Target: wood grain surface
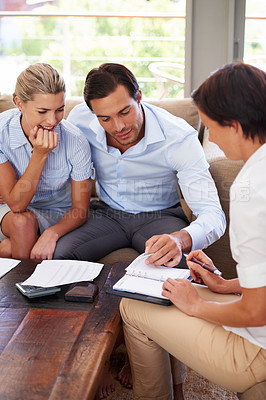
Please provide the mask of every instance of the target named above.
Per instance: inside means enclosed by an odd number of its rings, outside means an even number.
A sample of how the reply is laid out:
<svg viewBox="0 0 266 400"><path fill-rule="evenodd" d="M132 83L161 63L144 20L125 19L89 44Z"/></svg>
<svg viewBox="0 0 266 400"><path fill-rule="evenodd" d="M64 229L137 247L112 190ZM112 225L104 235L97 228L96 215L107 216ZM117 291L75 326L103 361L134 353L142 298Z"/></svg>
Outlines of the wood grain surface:
<svg viewBox="0 0 266 400"><path fill-rule="evenodd" d="M15 288L15 283L26 279L34 269L36 264L24 261L13 270L0 280L0 363L1 367L0 382L0 399L4 400L75 399L93 399L97 391L104 365L111 352L121 326L121 320L118 307L121 298L106 293L106 289L114 284L124 273L124 269L128 264L120 263L104 266L103 270L99 277L93 282L99 286L99 293L93 303L83 303L64 301L64 293L69 289L70 285L66 285L60 293L42 298L29 300ZM80 285L86 285L85 281Z"/></svg>

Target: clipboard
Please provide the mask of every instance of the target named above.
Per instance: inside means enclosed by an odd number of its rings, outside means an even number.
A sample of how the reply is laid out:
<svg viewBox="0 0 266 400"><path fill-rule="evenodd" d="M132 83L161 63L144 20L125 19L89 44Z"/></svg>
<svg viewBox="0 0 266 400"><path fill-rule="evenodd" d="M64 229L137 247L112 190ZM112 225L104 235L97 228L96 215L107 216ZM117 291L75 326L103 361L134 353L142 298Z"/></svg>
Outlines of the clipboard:
<svg viewBox="0 0 266 400"><path fill-rule="evenodd" d="M172 303L169 299L165 298L160 298L142 294L124 291L118 290L116 290L112 288L107 288L105 293L113 294L122 297L130 298L133 299L147 302L159 305L168 306L170 306Z"/></svg>

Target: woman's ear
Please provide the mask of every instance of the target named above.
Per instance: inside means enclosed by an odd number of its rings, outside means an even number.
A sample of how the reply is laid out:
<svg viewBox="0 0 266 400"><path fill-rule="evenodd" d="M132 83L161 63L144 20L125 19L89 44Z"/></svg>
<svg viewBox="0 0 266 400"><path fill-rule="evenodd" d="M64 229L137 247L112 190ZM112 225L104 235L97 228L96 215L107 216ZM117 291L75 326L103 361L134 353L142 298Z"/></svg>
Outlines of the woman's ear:
<svg viewBox="0 0 266 400"><path fill-rule="evenodd" d="M15 96L14 100L15 104L21 113L23 110L23 104L21 100L18 96Z"/></svg>

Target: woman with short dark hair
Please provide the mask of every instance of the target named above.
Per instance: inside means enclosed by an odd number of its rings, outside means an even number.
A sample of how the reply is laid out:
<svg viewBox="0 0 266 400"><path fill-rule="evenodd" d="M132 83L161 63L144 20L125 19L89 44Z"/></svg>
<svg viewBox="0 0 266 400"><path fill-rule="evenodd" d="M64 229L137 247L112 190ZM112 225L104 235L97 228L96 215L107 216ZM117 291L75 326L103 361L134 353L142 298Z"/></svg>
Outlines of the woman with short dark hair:
<svg viewBox="0 0 266 400"><path fill-rule="evenodd" d="M170 369L169 353L210 380L233 391L243 392L257 383L266 380L266 201L266 73L254 67L241 63L225 66L213 74L194 92L192 96L198 108L201 119L209 131L209 140L218 144L228 158L235 160L243 160L245 164L232 185L230 196L230 243L233 256L237 263L237 279L227 280L208 271L192 261L193 256L201 261L213 265L212 261L200 250L191 252L187 258L190 274L196 283L203 283L207 286L198 286L185 279L168 279L163 285L162 294L174 303L169 308L123 298L120 308L123 320L126 343L132 370L134 395L134 399L153 399L168 400L173 398ZM178 399L183 399L182 393Z"/></svg>

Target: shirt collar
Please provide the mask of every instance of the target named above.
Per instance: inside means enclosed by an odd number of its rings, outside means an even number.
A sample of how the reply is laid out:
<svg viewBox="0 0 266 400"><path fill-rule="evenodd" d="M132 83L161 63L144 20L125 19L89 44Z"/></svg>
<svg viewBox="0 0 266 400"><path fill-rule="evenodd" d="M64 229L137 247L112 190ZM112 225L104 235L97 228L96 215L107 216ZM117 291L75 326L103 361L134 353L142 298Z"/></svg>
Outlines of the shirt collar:
<svg viewBox="0 0 266 400"><path fill-rule="evenodd" d="M25 145L29 142L23 132L20 121L21 113L17 110L16 114L15 115L12 119L10 123L10 145L11 149L15 149Z"/></svg>
<svg viewBox="0 0 266 400"><path fill-rule="evenodd" d="M26 136L25 136L20 123L21 114L17 109L17 112L10 122L10 145L11 149L16 149L20 147L24 146L28 144L31 146L29 141ZM55 132L59 133L58 134L58 145L51 152L57 153L59 149L59 144L61 133L61 127L59 123L58 125L55 129Z"/></svg>
<svg viewBox="0 0 266 400"><path fill-rule="evenodd" d="M107 148L107 146L106 133L104 129L100 124L96 115L94 113L94 117L91 122L90 125L91 130L96 134L96 137L97 141L103 145L106 150Z"/></svg>
<svg viewBox="0 0 266 400"><path fill-rule="evenodd" d="M153 110L153 108L149 105L145 103L142 103L144 113L145 117L145 129L144 142L146 146L159 142L166 140L164 139L166 138L159 121L156 115Z"/></svg>

